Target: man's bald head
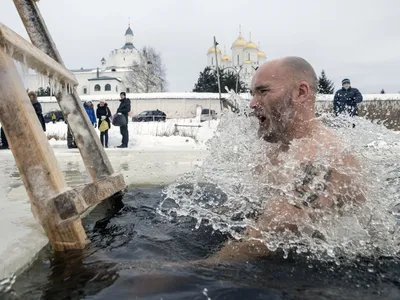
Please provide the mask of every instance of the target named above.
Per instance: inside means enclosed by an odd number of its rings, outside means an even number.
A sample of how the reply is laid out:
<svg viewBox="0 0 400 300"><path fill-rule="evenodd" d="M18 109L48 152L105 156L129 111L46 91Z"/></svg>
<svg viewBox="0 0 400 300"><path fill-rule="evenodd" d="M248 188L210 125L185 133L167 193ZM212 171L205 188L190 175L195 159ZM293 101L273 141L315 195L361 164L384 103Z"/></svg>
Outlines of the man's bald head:
<svg viewBox="0 0 400 300"><path fill-rule="evenodd" d="M261 76L268 74L273 76L273 77L282 79L287 83L295 83L300 81L304 81L308 83L313 93L317 93L318 80L315 72L311 64L304 59L300 57L296 57L287 57L270 61L263 64L257 71L254 75L254 77Z"/></svg>
<svg viewBox="0 0 400 300"><path fill-rule="evenodd" d="M311 90L315 93L317 93L318 81L316 74L311 64L304 59L299 57L286 57L281 60L281 66L286 69L295 81L303 81L307 82L310 86Z"/></svg>
<svg viewBox="0 0 400 300"><path fill-rule="evenodd" d="M317 77L313 68L307 61L299 57L286 57L284 58L270 61L262 65L253 76L251 91L253 98L250 103L250 107L255 110L255 115L260 119L260 129L265 137L269 140L283 140L291 135L291 131L314 117L314 111L315 97L317 90Z"/></svg>

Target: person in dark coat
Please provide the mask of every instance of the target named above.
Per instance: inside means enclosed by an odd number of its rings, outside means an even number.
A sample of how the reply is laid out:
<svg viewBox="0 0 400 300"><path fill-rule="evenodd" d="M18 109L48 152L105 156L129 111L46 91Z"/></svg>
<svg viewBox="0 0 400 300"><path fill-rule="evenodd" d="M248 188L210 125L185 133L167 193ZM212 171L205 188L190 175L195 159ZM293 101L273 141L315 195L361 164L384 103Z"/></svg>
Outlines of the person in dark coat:
<svg viewBox="0 0 400 300"><path fill-rule="evenodd" d="M120 96L120 104L117 113L120 114L124 115L127 121L126 125L122 126L120 126L120 132L122 136L122 141L121 145L116 148L126 148L128 147L129 139L128 124L129 118L128 120L128 115L131 110L131 103L130 99L126 98L126 93L121 91Z"/></svg>
<svg viewBox="0 0 400 300"><path fill-rule="evenodd" d="M9 149L9 145L6 137L5 132L2 126L1 129L1 144L0 149Z"/></svg>
<svg viewBox="0 0 400 300"><path fill-rule="evenodd" d="M112 115L110 109L109 109L107 104L104 99L101 99L97 107L96 114L96 115L98 119L98 128L100 129L101 122L105 120L108 124L108 127L111 128L111 123L110 119ZM100 132L100 136L101 144L107 148L108 148L108 129L104 131Z"/></svg>
<svg viewBox="0 0 400 300"><path fill-rule="evenodd" d="M65 124L67 124L67 145L68 149L71 149L78 148L75 141L72 130L71 129L68 123L67 116L65 116Z"/></svg>
<svg viewBox="0 0 400 300"><path fill-rule="evenodd" d="M335 94L334 99L334 112L336 116L343 113L347 113L351 116L358 116L358 109L357 105L362 102L363 98L362 94L356 88L352 88L350 80L346 78L342 80L342 89L338 90Z"/></svg>
<svg viewBox="0 0 400 300"><path fill-rule="evenodd" d="M97 122L94 110L93 103L90 101L86 102L85 101L83 105L85 109L87 114L88 114L90 121L96 129Z"/></svg>
<svg viewBox="0 0 400 300"><path fill-rule="evenodd" d="M28 95L35 110L37 116L42 127L44 132L46 131L46 125L42 112L42 107L40 103L38 102L36 93L32 91L28 93Z"/></svg>

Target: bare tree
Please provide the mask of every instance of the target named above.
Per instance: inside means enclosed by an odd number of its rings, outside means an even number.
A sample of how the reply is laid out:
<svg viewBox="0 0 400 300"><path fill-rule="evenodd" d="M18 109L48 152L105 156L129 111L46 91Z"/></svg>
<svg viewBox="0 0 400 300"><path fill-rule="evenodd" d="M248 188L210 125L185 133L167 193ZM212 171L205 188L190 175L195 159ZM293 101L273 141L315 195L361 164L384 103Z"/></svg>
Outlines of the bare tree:
<svg viewBox="0 0 400 300"><path fill-rule="evenodd" d="M157 92L165 92L167 84L166 79L166 70L162 62L161 55L153 47L146 46L139 51L140 58L138 62L136 62L131 66L131 70L127 76L127 82L131 88L132 92L144 93Z"/></svg>

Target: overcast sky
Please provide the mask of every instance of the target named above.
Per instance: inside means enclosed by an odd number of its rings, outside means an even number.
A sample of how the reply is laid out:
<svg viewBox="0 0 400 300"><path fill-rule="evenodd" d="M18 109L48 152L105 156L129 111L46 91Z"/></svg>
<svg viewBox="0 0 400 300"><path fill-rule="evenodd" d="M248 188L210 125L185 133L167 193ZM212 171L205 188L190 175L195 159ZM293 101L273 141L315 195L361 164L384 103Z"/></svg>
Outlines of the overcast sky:
<svg viewBox="0 0 400 300"><path fill-rule="evenodd" d="M237 36L240 23L244 37L248 40L248 32L252 31L252 41L261 43L261 48L266 54L268 60L289 55L301 56L308 60L319 74L323 68L333 81L338 88L343 77L351 78L352 85L365 93L377 93L383 88L388 93L400 92L400 0L331 0L327 1L297 0L149 0L40 0L39 6L49 29L68 68L98 67L102 57L108 58L109 53L112 49L122 47L125 40L124 35L130 16L136 49L148 45L155 47L161 54L166 67L170 92L191 91L200 71L205 67L207 50L212 44L214 34L223 49L224 44L230 53L230 46ZM27 39L27 34L17 13L12 0L0 0L0 21Z"/></svg>

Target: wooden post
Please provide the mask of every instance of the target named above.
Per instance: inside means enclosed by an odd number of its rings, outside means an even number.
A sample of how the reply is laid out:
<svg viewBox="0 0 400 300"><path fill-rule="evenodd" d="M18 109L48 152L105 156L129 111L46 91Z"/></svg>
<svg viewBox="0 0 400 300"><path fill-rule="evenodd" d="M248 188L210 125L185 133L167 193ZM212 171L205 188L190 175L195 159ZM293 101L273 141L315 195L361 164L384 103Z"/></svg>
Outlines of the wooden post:
<svg viewBox="0 0 400 300"><path fill-rule="evenodd" d="M77 203L84 203L79 193L68 187L52 149L45 135L15 67L13 59L6 54L0 48L0 121L4 129L12 152L15 158L21 177L31 201L33 211L45 230L53 247L57 251L62 251L68 249L83 249L88 241L78 213Z"/></svg>

